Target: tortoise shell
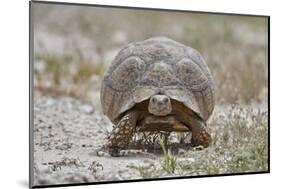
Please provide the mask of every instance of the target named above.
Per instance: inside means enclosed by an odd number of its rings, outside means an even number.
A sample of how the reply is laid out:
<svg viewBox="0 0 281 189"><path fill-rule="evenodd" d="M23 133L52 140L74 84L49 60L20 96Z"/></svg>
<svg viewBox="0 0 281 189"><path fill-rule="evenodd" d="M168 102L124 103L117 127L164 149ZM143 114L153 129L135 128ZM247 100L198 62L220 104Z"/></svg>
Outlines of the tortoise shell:
<svg viewBox="0 0 281 189"><path fill-rule="evenodd" d="M105 73L102 83L100 96L103 111L113 123L117 123L123 113L132 108L137 104L142 102L148 99L155 94L164 94L181 103L185 106L190 109L205 121L209 118L214 108L215 100L215 89L214 82L207 65L199 53L194 49L170 39L163 37L154 37L140 42L132 43L123 48L117 55Z"/></svg>

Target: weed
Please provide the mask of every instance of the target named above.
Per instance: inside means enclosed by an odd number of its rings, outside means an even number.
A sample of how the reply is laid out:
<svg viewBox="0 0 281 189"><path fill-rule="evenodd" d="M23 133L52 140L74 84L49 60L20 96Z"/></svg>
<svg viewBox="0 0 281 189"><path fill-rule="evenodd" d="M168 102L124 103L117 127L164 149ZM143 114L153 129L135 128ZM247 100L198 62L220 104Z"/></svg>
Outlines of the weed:
<svg viewBox="0 0 281 189"><path fill-rule="evenodd" d="M162 165L162 167L166 172L171 173L175 173L175 171L177 164L177 159L176 157L171 155L169 151L167 149L164 139L160 139L159 142L159 143L161 146L163 152L164 158L164 159L161 165Z"/></svg>
<svg viewBox="0 0 281 189"><path fill-rule="evenodd" d="M81 162L79 158L70 158L64 157L62 160L53 162L48 162L48 164L50 167L52 171L57 171L59 169L60 171L63 166L68 167L74 166L77 167L82 167L84 166L82 162Z"/></svg>
<svg viewBox="0 0 281 189"><path fill-rule="evenodd" d="M101 180L104 176L99 173L104 169L104 168L102 164L96 161L93 161L88 168L88 170L90 170L92 175L93 175L96 180Z"/></svg>

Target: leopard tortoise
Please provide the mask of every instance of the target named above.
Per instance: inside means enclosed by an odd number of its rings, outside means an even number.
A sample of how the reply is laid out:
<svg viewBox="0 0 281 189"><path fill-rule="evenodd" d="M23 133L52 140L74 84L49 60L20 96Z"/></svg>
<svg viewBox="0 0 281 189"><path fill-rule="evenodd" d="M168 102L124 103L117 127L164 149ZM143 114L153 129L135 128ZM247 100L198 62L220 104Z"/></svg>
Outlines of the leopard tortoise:
<svg viewBox="0 0 281 189"><path fill-rule="evenodd" d="M102 82L100 95L103 112L115 125L109 137L107 145L112 156L118 156L119 149L125 149L129 143L136 129L144 131L190 131L192 135L191 141L194 146L200 145L204 147L209 147L212 138L206 129L206 122L212 113L215 105L215 92L214 81L206 63L198 52L192 48L165 37L154 37L143 41L129 44L120 51L106 71Z"/></svg>

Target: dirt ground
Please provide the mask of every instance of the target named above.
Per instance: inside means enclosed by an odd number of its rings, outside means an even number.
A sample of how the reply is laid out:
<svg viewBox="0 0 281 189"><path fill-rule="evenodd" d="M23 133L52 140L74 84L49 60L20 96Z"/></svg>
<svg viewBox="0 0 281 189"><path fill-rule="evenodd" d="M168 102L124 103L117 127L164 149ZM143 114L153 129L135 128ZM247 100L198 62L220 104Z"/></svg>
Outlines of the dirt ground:
<svg viewBox="0 0 281 189"><path fill-rule="evenodd" d="M162 153L158 154L141 151L128 150L122 157L112 157L102 148L106 143L107 134L112 128L112 123L95 107L70 97L57 97L45 96L35 90L34 103L34 160L35 164L34 168L35 178L34 185L55 184L65 184L83 182L92 182L122 180L126 180L175 176L183 176L228 173L227 168L232 168L228 158L235 158L229 153L224 155L222 160L214 159L223 152L217 153L221 146L213 144L209 149L189 149L191 150L182 149L175 155L177 164L176 169L172 172L164 169L163 165L164 158ZM204 167L188 168L188 164L196 165L202 157L207 152L206 160L211 161ZM225 164L227 169L218 170L214 172L208 172L209 164L220 164L220 166ZM251 168L247 171L265 171L267 166ZM225 108L216 109L215 115L219 117L224 113ZM236 155L240 153L238 147L235 151ZM216 132L213 131L211 136L215 137ZM227 152L224 148L222 151Z"/></svg>
<svg viewBox="0 0 281 189"><path fill-rule="evenodd" d="M105 181L139 179L143 177L138 172L129 166L139 165L147 167L148 169L152 166L160 166L161 155L151 154L139 151L129 151L123 157L117 158L112 157L102 148L106 143L107 134L112 128L112 124L101 112L90 105L84 104L70 97L60 97L56 98L43 96L39 92L35 92L35 98L34 121L34 156L36 164L35 167L35 184L60 184L65 183Z"/></svg>

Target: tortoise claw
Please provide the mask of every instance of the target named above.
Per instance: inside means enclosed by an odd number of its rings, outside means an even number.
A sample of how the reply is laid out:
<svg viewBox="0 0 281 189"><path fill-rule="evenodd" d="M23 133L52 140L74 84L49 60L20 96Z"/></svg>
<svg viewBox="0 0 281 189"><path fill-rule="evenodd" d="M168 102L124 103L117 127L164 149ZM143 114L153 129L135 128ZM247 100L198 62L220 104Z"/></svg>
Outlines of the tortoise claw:
<svg viewBox="0 0 281 189"><path fill-rule="evenodd" d="M120 149L116 147L115 148L113 147L114 148L109 148L109 150L108 150L110 155L113 157L120 157L121 156L120 151Z"/></svg>

